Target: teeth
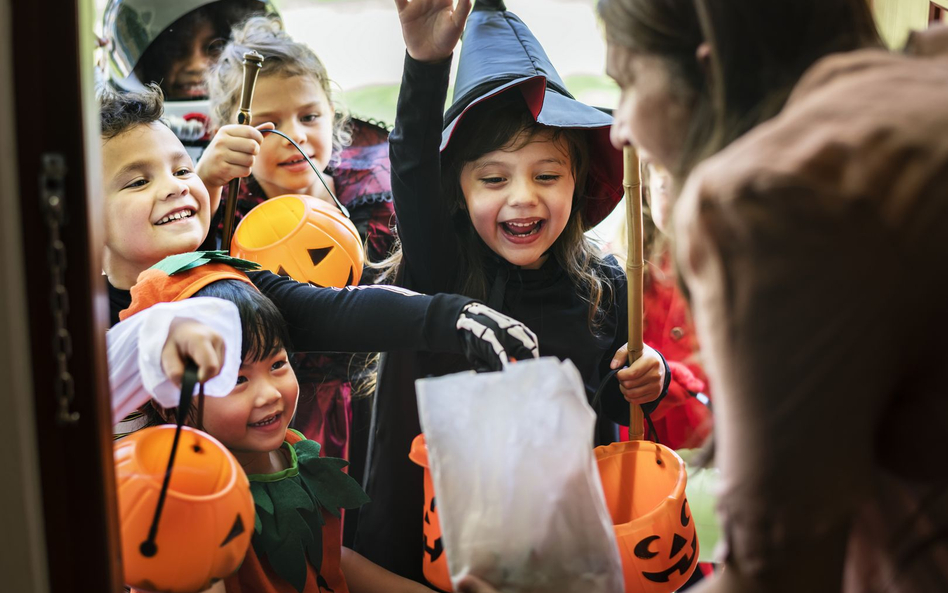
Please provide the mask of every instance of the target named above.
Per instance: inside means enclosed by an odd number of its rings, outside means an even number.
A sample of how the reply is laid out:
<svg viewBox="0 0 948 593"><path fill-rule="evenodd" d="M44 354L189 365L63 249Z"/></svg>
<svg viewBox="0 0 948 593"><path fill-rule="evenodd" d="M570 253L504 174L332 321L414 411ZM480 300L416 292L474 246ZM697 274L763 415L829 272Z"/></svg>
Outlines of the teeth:
<svg viewBox="0 0 948 593"><path fill-rule="evenodd" d="M255 427L265 426L273 423L278 419L279 413L260 421L250 424L250 426Z"/></svg>
<svg viewBox="0 0 948 593"><path fill-rule="evenodd" d="M528 236L536 233L540 230L542 221L534 221L527 223L507 222L503 223L508 233L519 236Z"/></svg>
<svg viewBox="0 0 948 593"><path fill-rule="evenodd" d="M158 221L156 224L159 225L167 224L167 223L185 218L189 218L194 215L194 210L185 210L167 216Z"/></svg>

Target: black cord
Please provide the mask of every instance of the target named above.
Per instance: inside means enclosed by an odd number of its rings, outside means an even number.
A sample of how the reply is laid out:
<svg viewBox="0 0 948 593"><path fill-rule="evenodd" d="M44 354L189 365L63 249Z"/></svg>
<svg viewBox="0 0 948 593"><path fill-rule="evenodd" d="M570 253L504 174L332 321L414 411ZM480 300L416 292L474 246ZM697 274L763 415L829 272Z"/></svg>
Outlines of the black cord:
<svg viewBox="0 0 948 593"><path fill-rule="evenodd" d="M297 143L284 133L277 130L270 129L260 130L261 133L274 133L288 140L300 153L309 164L317 175L322 184L329 194L337 207L343 213L346 218L351 218L349 212L341 203L329 187L321 173L309 157Z"/></svg>
<svg viewBox="0 0 948 593"><path fill-rule="evenodd" d="M182 380L182 387L179 405L176 414L176 429L162 486L152 523L149 530L148 538L140 544L139 551L144 557L153 557L158 551L155 541L158 527L169 485L175 458L185 418L190 410L194 387L197 382L197 367L193 361L187 360Z"/></svg>

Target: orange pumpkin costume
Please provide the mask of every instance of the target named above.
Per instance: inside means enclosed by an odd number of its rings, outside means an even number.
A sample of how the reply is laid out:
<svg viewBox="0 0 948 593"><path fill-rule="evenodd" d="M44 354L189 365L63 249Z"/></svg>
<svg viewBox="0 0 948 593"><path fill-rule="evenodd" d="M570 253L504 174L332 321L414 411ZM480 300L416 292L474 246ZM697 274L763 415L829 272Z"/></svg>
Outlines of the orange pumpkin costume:
<svg viewBox="0 0 948 593"><path fill-rule="evenodd" d="M369 500L355 482L340 471L342 460L318 457L319 444L308 440L295 430L288 429L283 447L290 463L287 469L277 473L249 475L258 517L251 547L238 572L224 580L227 593L348 593L348 588L340 566L341 552L341 529L339 507L333 508L333 503L345 500L346 505L359 506ZM298 562L307 553L321 548L321 565L315 567L308 557L303 565L291 567L298 577L304 577L302 588L298 588L279 573L265 553L261 555L261 531L267 529L267 515L272 518L279 514L296 513L302 517L306 515L306 511L283 500L268 498L273 504L272 513L268 512L262 491L268 486L290 481L300 487L299 492L309 494L310 501L319 512L323 523L321 530L321 546L306 546L305 533L294 541L290 538L272 552L283 555L296 553ZM321 482L334 472L346 480L342 492L312 491L316 482Z"/></svg>

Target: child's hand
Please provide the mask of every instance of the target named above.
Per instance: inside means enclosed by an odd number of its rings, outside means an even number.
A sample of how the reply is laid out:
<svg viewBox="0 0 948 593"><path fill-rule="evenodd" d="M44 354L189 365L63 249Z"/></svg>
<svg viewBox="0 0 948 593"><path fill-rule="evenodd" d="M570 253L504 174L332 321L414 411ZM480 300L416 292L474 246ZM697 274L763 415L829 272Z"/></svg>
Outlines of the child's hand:
<svg viewBox="0 0 948 593"><path fill-rule="evenodd" d="M211 196L213 214L219 202L221 188L226 185L233 179L249 176L256 157L260 152L264 136L259 130L274 129L274 124L267 122L254 127L236 124L226 125L219 129L201 157L196 167L197 174L206 185Z"/></svg>
<svg viewBox="0 0 948 593"><path fill-rule="evenodd" d="M454 0L395 0L408 53L413 59L423 62L435 62L448 58L459 41L472 5L471 0L458 0L457 7L454 7Z"/></svg>
<svg viewBox="0 0 948 593"><path fill-rule="evenodd" d="M224 364L225 344L221 335L200 322L185 318L178 318L172 322L167 339L161 353L161 363L164 373L174 383L180 387L187 359L194 361L198 368L198 381L203 383L219 374Z"/></svg>
<svg viewBox="0 0 948 593"><path fill-rule="evenodd" d="M665 367L661 354L645 344L642 356L629 367L618 372L616 377L620 384L620 390L625 399L631 403L642 404L653 401L660 396L664 385ZM617 351L610 365L612 369L619 368L628 361L628 343Z"/></svg>

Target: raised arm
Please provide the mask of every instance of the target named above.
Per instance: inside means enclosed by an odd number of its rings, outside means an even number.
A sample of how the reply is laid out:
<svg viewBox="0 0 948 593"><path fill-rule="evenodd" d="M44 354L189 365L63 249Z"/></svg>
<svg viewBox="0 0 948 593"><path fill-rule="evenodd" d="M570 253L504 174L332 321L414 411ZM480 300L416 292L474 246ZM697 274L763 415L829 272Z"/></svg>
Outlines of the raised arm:
<svg viewBox="0 0 948 593"><path fill-rule="evenodd" d="M293 349L299 351L346 352L380 352L402 350L463 353L475 366L499 369L511 357L518 359L528 356L536 356L536 336L520 323L479 304L467 297L445 294L429 296L392 286L352 286L342 289L318 288L267 272L253 272L249 275L256 286L277 305L288 324Z"/></svg>
<svg viewBox="0 0 948 593"><path fill-rule="evenodd" d="M408 285L427 293L445 292L452 286L457 262L457 242L447 202L441 191L441 159L440 150L443 109L446 97L452 52L459 39L470 8L470 0L462 0L455 9L451 0L396 0L407 49L394 129L389 139L392 171L392 189Z"/></svg>

